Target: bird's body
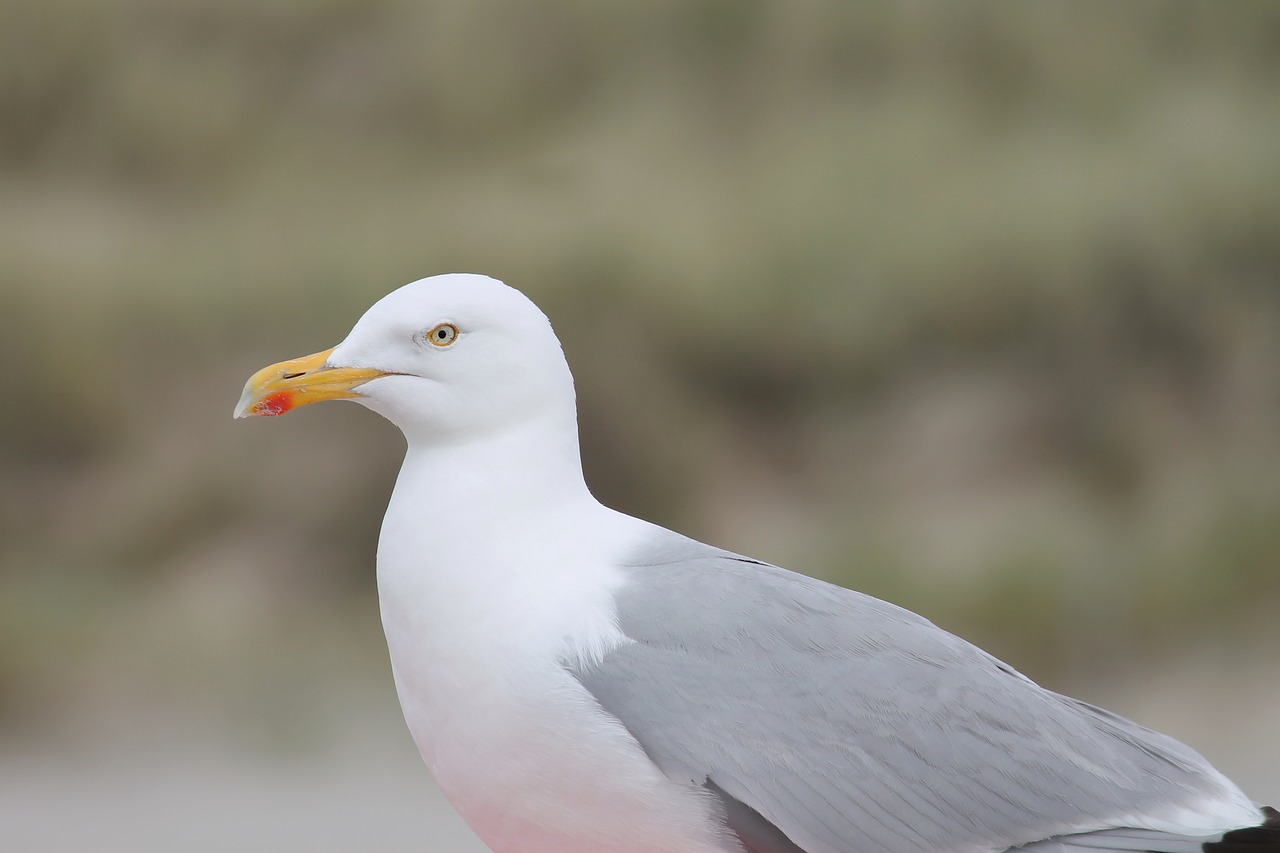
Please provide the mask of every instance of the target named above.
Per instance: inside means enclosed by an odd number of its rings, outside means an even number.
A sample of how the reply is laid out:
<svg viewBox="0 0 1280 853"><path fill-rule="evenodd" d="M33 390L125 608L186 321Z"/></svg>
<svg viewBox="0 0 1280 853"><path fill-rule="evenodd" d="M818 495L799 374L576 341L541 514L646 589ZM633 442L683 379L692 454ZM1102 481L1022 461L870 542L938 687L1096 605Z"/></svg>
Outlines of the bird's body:
<svg viewBox="0 0 1280 853"><path fill-rule="evenodd" d="M596 663L627 640L619 630L610 602L624 579L612 566L621 554L615 545L637 538L643 523L599 506L581 484L567 491L545 479L534 491L502 480L507 464L491 469L492 480L470 482L448 462L410 452L383 523L378 559L380 605L398 693L414 740L442 790L471 827L494 850L527 853L661 853L721 853L727 849L714 834L711 797L667 780L620 725L608 723L568 665ZM436 494L430 483L451 483Z"/></svg>
<svg viewBox="0 0 1280 853"><path fill-rule="evenodd" d="M1280 852L1280 816L1264 812L1190 748L1123 719L1045 690L993 658L914 614L875 599L704 545L600 505L582 480L572 379L549 324L533 304L503 284L478 276L442 276L408 285L374 306L335 350L263 370L250 381L237 413L276 414L315 399L353 397L399 425L410 445L383 524L378 553L379 596L396 685L413 738L445 795L495 853L991 853L1016 849L1044 853L1096 850Z"/></svg>

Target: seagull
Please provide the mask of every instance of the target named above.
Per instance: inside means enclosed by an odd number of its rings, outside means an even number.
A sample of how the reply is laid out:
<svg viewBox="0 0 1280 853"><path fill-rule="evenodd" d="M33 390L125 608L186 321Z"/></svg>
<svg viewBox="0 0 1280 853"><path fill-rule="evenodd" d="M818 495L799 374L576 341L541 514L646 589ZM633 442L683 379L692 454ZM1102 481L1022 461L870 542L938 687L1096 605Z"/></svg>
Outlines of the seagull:
<svg viewBox="0 0 1280 853"><path fill-rule="evenodd" d="M315 401L351 399L392 421L407 439L407 451L381 529L376 559L379 600L396 689L414 742L444 795L494 853L1080 853L1088 851L1280 853L1280 812L1257 804L1189 747L1107 711L1047 690L976 647L893 604L696 541L599 504L584 481L580 460L574 382L547 316L519 291L485 275L447 274L409 283L374 304L336 348L264 368L249 378L235 417L278 415Z"/></svg>

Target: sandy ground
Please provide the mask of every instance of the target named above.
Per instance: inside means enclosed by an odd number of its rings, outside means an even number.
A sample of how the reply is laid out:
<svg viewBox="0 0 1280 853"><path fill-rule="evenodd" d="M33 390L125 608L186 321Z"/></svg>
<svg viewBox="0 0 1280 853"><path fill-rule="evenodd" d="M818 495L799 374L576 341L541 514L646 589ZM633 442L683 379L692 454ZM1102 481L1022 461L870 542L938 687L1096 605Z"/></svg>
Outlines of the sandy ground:
<svg viewBox="0 0 1280 853"><path fill-rule="evenodd" d="M7 742L0 751L0 845L4 851L55 853L66 851L245 851L254 851L484 853L485 849L444 802L418 759L389 696L383 704L365 705L366 715L342 722L340 741L303 753L276 754L241 743L214 743L207 732L155 727L130 731L113 729L110 736L79 749L60 742L39 747ZM1187 658L1135 680L1092 689L1085 697L1188 741L1260 801L1280 802L1280 677L1261 649L1256 661L1227 668L1213 654Z"/></svg>

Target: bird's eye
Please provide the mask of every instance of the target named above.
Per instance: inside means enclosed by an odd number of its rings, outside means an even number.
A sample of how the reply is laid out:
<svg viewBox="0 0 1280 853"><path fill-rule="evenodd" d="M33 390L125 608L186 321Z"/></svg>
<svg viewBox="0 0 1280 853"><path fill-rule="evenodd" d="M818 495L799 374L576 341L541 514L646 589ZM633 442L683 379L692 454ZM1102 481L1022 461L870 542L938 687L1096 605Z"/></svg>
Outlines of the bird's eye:
<svg viewBox="0 0 1280 853"><path fill-rule="evenodd" d="M436 326L426 333L426 339L434 346L443 348L452 344L456 339L459 333L458 327L450 323L443 323Z"/></svg>

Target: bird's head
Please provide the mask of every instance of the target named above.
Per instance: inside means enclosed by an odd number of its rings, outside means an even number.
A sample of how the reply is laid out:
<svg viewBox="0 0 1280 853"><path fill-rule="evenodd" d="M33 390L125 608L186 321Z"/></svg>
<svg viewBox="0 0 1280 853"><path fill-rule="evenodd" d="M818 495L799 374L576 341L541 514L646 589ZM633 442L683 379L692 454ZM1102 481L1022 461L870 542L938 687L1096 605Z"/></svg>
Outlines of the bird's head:
<svg viewBox="0 0 1280 853"><path fill-rule="evenodd" d="M335 399L352 399L386 417L408 435L444 440L497 430L544 412L573 413L574 387L559 343L545 315L520 292L492 278L470 274L448 274L421 279L386 295L363 315L342 343L328 350L266 367L251 376L235 409L235 417L279 415L309 403Z"/></svg>

